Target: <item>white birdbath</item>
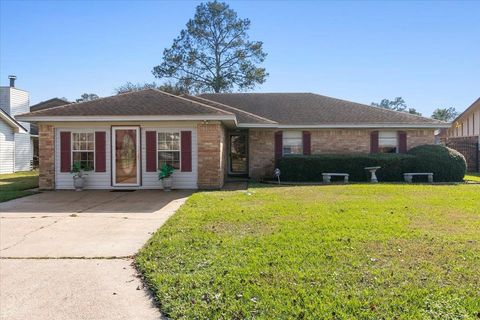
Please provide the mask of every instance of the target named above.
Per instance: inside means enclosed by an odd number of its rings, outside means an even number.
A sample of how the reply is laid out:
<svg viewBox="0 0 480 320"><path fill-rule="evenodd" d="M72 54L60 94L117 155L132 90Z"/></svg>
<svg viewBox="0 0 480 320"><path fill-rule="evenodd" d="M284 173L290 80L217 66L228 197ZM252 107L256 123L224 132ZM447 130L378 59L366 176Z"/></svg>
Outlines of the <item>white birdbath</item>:
<svg viewBox="0 0 480 320"><path fill-rule="evenodd" d="M376 167L365 167L364 169L369 171L371 174L371 182L373 183L377 183L378 181L376 174L376 171L382 167L378 166Z"/></svg>

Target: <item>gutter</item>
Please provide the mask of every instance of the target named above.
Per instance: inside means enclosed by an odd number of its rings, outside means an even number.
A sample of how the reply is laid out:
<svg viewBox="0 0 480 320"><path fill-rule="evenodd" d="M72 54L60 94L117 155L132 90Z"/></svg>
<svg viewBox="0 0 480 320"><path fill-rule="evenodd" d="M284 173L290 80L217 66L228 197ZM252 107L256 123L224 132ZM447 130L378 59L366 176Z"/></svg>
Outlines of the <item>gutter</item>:
<svg viewBox="0 0 480 320"><path fill-rule="evenodd" d="M201 121L233 121L237 125L235 114L229 115L200 115L178 116L124 116L126 115L118 116L38 116L25 114L17 116L17 119L26 122L80 122L78 121L97 122L114 121L114 122L137 121L190 121L194 120Z"/></svg>
<svg viewBox="0 0 480 320"><path fill-rule="evenodd" d="M289 125L261 124L255 124L241 123L236 126L242 128L267 128L290 129L333 129L352 128L356 128L360 129L365 128L410 128L414 129L423 128L430 128L434 129L443 128L450 128L451 124L449 123L442 123L414 124L415 123L407 124L398 124L394 123L386 124L339 124L313 125Z"/></svg>

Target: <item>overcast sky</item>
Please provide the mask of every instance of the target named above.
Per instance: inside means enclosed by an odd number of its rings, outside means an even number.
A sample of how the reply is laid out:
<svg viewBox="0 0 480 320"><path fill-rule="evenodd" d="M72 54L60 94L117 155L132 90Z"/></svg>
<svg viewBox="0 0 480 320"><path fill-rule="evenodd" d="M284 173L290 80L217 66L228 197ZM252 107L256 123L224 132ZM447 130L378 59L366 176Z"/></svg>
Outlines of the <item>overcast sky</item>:
<svg viewBox="0 0 480 320"><path fill-rule="evenodd" d="M480 1L459 2L324 2L280 1L248 2L230 1L230 6L243 18L251 19L250 39L263 41L268 56L264 64L270 75L266 83L257 88L256 92L312 92L368 104L386 98L403 97L408 104L429 117L435 108L454 106L461 112L480 96ZM151 71L154 66L160 63L163 49L169 46L194 13L198 2L112 1L52 1L18 2L1 0L0 5L0 83L7 86L9 73L17 75L17 87L30 91L31 105L53 97L66 97L73 100L86 92L106 96L113 94L113 89L127 81L136 82L155 81Z"/></svg>

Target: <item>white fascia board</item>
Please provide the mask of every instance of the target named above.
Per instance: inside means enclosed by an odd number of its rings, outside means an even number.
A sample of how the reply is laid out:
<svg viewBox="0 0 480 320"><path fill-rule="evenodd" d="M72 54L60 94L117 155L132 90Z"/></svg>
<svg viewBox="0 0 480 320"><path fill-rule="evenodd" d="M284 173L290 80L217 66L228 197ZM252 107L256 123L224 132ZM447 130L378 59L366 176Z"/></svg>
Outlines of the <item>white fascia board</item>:
<svg viewBox="0 0 480 320"><path fill-rule="evenodd" d="M9 126L13 128L15 133L28 133L28 131L15 121L13 120L9 117L0 112L0 118L2 118Z"/></svg>
<svg viewBox="0 0 480 320"><path fill-rule="evenodd" d="M414 129L423 128L448 128L452 125L448 123L434 124L428 123L430 124L339 124L317 125L285 125L263 124L252 124L243 123L236 125L240 128L266 128L289 129L331 129L354 128L410 128Z"/></svg>
<svg viewBox="0 0 480 320"><path fill-rule="evenodd" d="M237 125L236 117L233 115L202 115L180 116L32 116L26 115L17 117L19 120L27 122L75 122L84 121L89 122L122 121L122 122L129 121L204 121L233 121Z"/></svg>

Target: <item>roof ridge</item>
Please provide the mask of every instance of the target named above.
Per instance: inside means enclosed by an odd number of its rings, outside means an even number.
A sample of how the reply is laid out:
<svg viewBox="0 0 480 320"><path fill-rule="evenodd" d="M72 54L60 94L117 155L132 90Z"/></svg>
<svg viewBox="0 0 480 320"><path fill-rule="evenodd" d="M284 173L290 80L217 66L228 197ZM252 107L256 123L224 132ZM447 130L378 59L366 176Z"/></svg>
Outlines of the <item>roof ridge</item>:
<svg viewBox="0 0 480 320"><path fill-rule="evenodd" d="M365 104L337 98L319 94L310 92L308 94L316 95L325 97L327 98L350 103L359 105L371 108L373 108L389 112L392 112L403 115L411 116L441 123L448 123L446 122L427 117L419 115L409 113L409 112L400 111L384 108L377 106L369 105Z"/></svg>
<svg viewBox="0 0 480 320"><path fill-rule="evenodd" d="M192 97L203 100L208 101L212 103L221 105L234 110L244 113L262 120L270 122L274 124L278 124L279 123L275 121L258 115L248 112L244 110L239 109L222 103L210 100L202 97L196 96L192 96Z"/></svg>
<svg viewBox="0 0 480 320"><path fill-rule="evenodd" d="M153 90L172 97L187 101L191 103L197 104L208 108L213 109L220 112L229 114L230 115L234 115L234 113L230 112L217 108L201 103L196 101L192 100L179 96L154 88L149 88L145 90Z"/></svg>
<svg viewBox="0 0 480 320"><path fill-rule="evenodd" d="M136 91L131 91L117 94L112 96L103 97L99 97L98 99L86 101L74 102L69 103L64 105L53 107L46 109L42 109L29 112L28 113L35 113L40 112L45 110L49 110L63 108L68 106L79 105L93 101L103 100L121 95L125 95L135 93L141 91L150 90L148 89L144 89ZM27 113L23 113L26 114L28 114Z"/></svg>

